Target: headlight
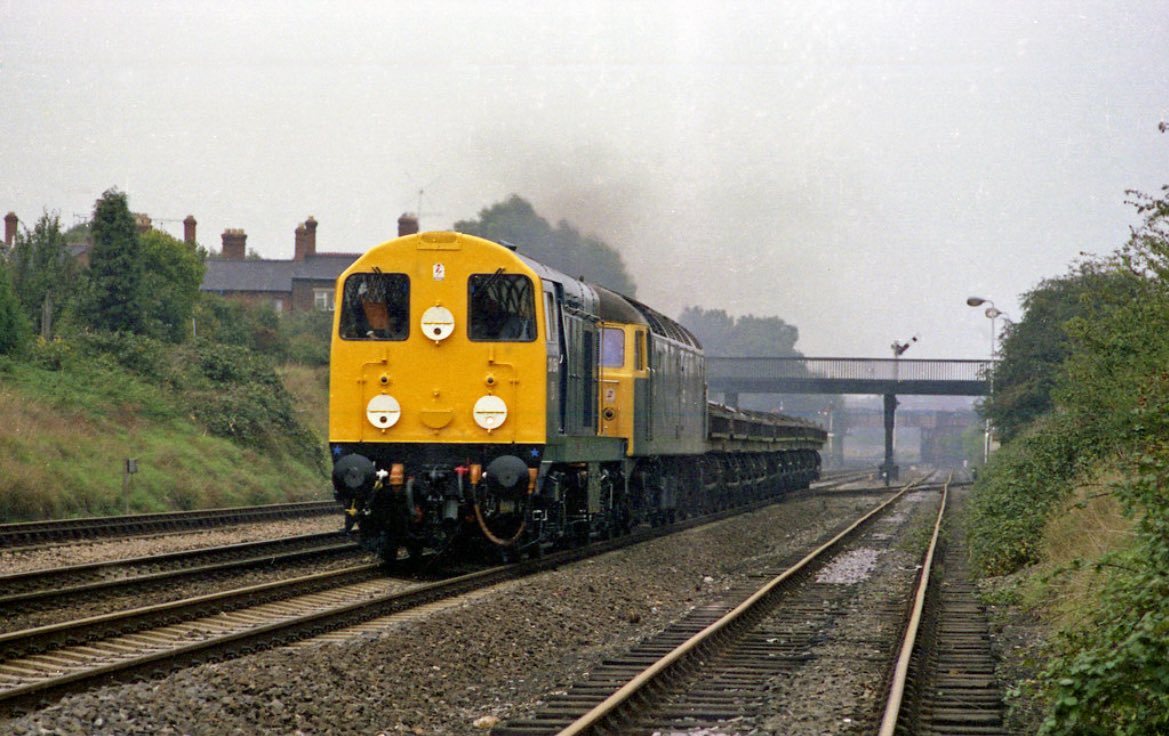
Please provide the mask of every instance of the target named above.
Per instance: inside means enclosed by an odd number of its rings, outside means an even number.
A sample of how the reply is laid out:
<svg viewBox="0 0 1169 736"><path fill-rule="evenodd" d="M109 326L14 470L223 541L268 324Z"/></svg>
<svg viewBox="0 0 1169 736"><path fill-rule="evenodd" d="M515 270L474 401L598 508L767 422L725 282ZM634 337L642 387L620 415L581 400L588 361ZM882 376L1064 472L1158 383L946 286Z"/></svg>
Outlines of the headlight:
<svg viewBox="0 0 1169 736"><path fill-rule="evenodd" d="M386 429L395 425L400 418L400 406L398 401L393 397L387 394L380 394L373 397L368 403L366 412L368 421L374 426L381 429Z"/></svg>
<svg viewBox="0 0 1169 736"><path fill-rule="evenodd" d="M490 431L502 425L507 417L507 407L505 402L497 396L491 395L484 395L476 401L473 410L473 419L480 427Z"/></svg>

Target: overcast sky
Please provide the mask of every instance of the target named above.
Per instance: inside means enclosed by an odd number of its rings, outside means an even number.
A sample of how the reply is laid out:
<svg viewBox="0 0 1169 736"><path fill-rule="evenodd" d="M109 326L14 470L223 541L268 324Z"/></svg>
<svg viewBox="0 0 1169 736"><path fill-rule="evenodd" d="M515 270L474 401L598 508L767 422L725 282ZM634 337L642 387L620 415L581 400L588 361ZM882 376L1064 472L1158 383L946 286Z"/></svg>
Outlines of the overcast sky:
<svg viewBox="0 0 1169 736"><path fill-rule="evenodd" d="M1122 243L1137 217L1124 202L1126 188L1154 192L1169 181L1169 136L1157 130L1169 117L1169 11L1164 0L901 0L766 2L362 2L71 2L0 0L0 212L14 211L30 227L45 209L59 212L66 227L89 216L95 199L112 186L128 193L131 207L178 237L186 214L197 217L200 243L218 249L224 228L245 228L250 248L269 258L290 258L295 227L311 214L319 221L318 250L358 252L394 236L399 214L420 209L423 229L445 229L516 192L554 223L562 217L619 249L643 300L674 317L687 305L782 318L800 328L799 350L810 356L889 357L891 342L921 336L906 358L979 358L989 353L990 321L964 303L969 294L992 298L1003 312L1019 317L1018 297L1044 278L1062 275L1081 252L1106 254Z"/></svg>

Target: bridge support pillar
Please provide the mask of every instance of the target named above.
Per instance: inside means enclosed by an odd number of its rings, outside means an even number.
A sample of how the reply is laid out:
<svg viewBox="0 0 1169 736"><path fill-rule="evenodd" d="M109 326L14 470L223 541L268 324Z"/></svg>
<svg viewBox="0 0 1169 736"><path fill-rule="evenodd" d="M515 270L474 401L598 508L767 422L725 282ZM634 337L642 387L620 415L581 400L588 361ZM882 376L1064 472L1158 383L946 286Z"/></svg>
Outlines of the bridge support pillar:
<svg viewBox="0 0 1169 736"><path fill-rule="evenodd" d="M726 406L737 409L739 404L739 393L736 391L728 391L724 393L724 402Z"/></svg>
<svg viewBox="0 0 1169 736"><path fill-rule="evenodd" d="M894 394L884 394L884 401L885 457L884 463L879 468L881 475L884 479L887 487L893 481L897 480L899 475L899 468L894 462L894 446L895 412L898 402Z"/></svg>
<svg viewBox="0 0 1169 736"><path fill-rule="evenodd" d="M837 415L837 406L831 401L827 406L825 411L828 435L826 456L824 457L825 467L836 468L844 467L844 441L846 430L845 422L838 420Z"/></svg>

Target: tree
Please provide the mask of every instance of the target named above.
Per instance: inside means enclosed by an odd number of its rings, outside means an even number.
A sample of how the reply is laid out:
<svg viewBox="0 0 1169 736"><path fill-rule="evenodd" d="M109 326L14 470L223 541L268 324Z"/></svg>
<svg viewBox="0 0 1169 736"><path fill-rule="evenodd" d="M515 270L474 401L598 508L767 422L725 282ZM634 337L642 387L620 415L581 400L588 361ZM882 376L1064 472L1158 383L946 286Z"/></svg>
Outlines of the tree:
<svg viewBox="0 0 1169 736"><path fill-rule="evenodd" d="M91 326L99 330L124 331L139 334L144 331L142 286L144 273L140 244L126 194L110 189L105 192L95 206L93 222L93 245L90 255L90 265L87 276L87 291L81 316Z"/></svg>
<svg viewBox="0 0 1169 736"><path fill-rule="evenodd" d="M1016 437L1032 422L1053 410L1055 390L1065 362L1072 353L1072 341L1066 328L1075 320L1099 321L1110 310L1136 297L1141 282L1114 263L1091 261L1077 265L1066 275L1045 280L1022 297L1023 319L1007 328L1002 343L999 362L994 371L994 393L980 409L992 422L1004 443Z"/></svg>
<svg viewBox="0 0 1169 736"><path fill-rule="evenodd" d="M199 289L205 273L205 252L196 246L177 239L161 231L151 230L139 236L144 270L142 284L143 319L146 332L154 337L176 343L182 342L190 332L190 320L200 293Z"/></svg>
<svg viewBox="0 0 1169 736"><path fill-rule="evenodd" d="M543 217L538 215L531 204L514 193L507 200L480 211L479 219L459 221L454 224L454 230L496 241L517 245L521 253L574 277L579 277L629 296L635 296L636 285L626 271L620 254L605 242L594 236L585 236L565 220L561 220L554 229Z"/></svg>
<svg viewBox="0 0 1169 736"><path fill-rule="evenodd" d="M795 348L799 333L798 328L777 317L761 317L749 315L734 318L721 308L708 310L695 306L687 306L679 317L679 322L692 331L702 344L706 355L722 357L775 357L780 358L803 357ZM768 411L781 410L786 413L814 416L827 404L843 404L835 397L820 395L752 395L738 397L741 408Z"/></svg>
<svg viewBox="0 0 1169 736"><path fill-rule="evenodd" d="M55 313L59 313L63 305L73 298L75 270L73 261L68 254L58 215L45 212L32 229L18 234L10 258L13 286L29 323L36 325L43 336L49 337Z"/></svg>
<svg viewBox="0 0 1169 736"><path fill-rule="evenodd" d="M699 338L707 355L731 357L801 357L801 353L794 349L799 335L798 328L777 317L758 317L751 315L733 318L723 310L706 310L696 306L689 306L684 309L678 320Z"/></svg>
<svg viewBox="0 0 1169 736"><path fill-rule="evenodd" d="M10 355L20 353L27 344L29 331L28 322L12 284L8 268L4 261L0 258L0 355Z"/></svg>

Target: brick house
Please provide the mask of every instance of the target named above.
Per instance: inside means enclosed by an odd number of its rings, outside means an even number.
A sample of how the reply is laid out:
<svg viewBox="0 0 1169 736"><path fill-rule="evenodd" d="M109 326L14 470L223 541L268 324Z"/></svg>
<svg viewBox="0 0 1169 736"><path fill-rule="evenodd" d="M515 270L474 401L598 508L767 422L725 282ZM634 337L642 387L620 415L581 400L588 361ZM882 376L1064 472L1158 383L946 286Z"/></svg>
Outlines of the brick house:
<svg viewBox="0 0 1169 736"><path fill-rule="evenodd" d="M288 260L246 259L246 233L239 229L226 229L222 236L222 252L220 257L208 259L206 273L200 290L230 297L270 304L277 312L309 310L333 311L335 280L361 254L351 253L316 253L317 221L311 216L296 228L293 258ZM417 218L404 213L399 219L399 236L418 231Z"/></svg>

